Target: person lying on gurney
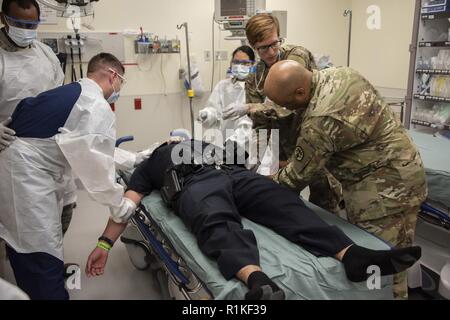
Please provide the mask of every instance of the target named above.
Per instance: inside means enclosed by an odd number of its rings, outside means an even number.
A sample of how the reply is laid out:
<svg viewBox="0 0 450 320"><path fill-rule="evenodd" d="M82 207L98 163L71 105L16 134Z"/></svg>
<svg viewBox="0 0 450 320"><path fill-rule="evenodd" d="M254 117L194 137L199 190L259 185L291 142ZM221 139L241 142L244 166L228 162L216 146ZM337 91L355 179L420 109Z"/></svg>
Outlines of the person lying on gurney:
<svg viewBox="0 0 450 320"><path fill-rule="evenodd" d="M375 251L357 246L337 227L328 225L306 206L297 194L265 177L256 174L238 165L222 165L225 152L220 149L215 151L208 143L196 141L187 141L179 143L164 144L155 151L150 158L137 167L131 178L126 196L133 205L137 204L154 190L160 190L164 201L173 207L174 211L193 232L203 253L216 261L223 276L228 280L236 277L247 285L249 290L244 299L249 300L265 300L284 299L284 293L261 269L258 249L255 237L252 231L244 230L241 221L243 217L265 226L317 256L334 257L343 263L348 279L353 282L363 282L369 277L367 271L370 266L379 266L382 275L390 275L403 271L413 265L421 257L421 247L416 247L386 251ZM97 246L89 256L86 267L88 277L102 275L108 258L108 252L125 229L127 224L120 224L110 220ZM190 163L204 163L196 166Z"/></svg>

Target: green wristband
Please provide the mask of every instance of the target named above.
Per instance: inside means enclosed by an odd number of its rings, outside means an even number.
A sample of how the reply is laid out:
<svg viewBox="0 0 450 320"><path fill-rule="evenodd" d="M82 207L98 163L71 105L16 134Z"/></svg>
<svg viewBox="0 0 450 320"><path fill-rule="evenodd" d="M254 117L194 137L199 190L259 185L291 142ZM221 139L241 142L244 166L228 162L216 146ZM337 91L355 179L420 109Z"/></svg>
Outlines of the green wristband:
<svg viewBox="0 0 450 320"><path fill-rule="evenodd" d="M103 241L99 241L97 244L97 247L106 251L108 252L113 248L110 245Z"/></svg>

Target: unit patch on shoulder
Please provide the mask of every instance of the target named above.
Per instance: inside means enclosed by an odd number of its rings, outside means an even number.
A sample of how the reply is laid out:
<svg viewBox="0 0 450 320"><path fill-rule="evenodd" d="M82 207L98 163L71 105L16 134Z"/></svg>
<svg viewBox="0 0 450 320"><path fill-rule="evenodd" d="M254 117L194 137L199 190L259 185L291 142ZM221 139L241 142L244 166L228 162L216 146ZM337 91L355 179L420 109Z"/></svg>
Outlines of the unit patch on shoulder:
<svg viewBox="0 0 450 320"><path fill-rule="evenodd" d="M302 147L297 147L295 150L295 156L297 161L302 161L304 158L305 154Z"/></svg>

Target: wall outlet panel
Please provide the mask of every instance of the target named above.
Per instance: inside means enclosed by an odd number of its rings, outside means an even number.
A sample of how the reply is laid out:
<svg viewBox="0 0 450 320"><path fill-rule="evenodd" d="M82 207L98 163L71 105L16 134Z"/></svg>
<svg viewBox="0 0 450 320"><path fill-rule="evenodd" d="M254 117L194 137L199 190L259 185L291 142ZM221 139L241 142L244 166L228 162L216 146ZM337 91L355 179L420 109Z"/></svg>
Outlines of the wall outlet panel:
<svg viewBox="0 0 450 320"><path fill-rule="evenodd" d="M221 51L216 51L215 54L215 61L226 61L230 60L228 58L228 51L223 51L223 50Z"/></svg>

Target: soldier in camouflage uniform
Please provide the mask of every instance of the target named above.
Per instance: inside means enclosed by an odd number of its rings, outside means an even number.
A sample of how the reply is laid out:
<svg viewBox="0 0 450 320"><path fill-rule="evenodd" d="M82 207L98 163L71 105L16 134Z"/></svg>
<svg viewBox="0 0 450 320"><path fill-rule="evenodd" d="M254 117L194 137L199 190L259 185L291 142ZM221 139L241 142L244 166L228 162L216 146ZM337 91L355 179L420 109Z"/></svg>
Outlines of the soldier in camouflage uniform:
<svg viewBox="0 0 450 320"><path fill-rule="evenodd" d="M290 158L295 148L298 126L297 126L299 118L295 111L290 111L267 101L264 91L264 86L266 78L272 65L281 60L295 60L309 70L315 70L317 67L312 53L304 47L299 46L287 45L281 46L283 42L280 38L280 27L277 18L267 14L255 15L247 24L246 31L250 44L260 56L261 60L255 67L255 73L248 77L246 84L246 102L249 107L271 107L280 117L283 121L275 122L262 120L254 123L254 128L257 132L262 129L269 130L278 129L280 134L280 163L283 164ZM339 182L325 169L320 173L318 173L313 181L309 184L310 192L310 201L318 206L335 213L339 212L342 202L342 189ZM240 116L232 113L227 116Z"/></svg>
<svg viewBox="0 0 450 320"><path fill-rule="evenodd" d="M271 66L267 65L264 60L260 60L255 67L255 73L249 77L246 83L246 103L260 104L265 102L266 98L264 91L264 85ZM278 55L279 55L278 61L287 60L291 60L296 61L309 70L318 70L312 53L305 48L300 46L286 45L280 46L281 42L273 46L279 51ZM258 53L261 50L256 49Z"/></svg>
<svg viewBox="0 0 450 320"><path fill-rule="evenodd" d="M291 61L284 61L274 66L268 76L265 87L265 91L270 99L277 103L302 114L300 131L297 137L296 148L288 166L280 170L274 177L275 181L294 190L302 190L320 169L326 168L341 182L349 221L382 238L398 248L409 247L413 242L418 212L427 195L427 187L424 167L418 150L404 128L373 86L357 72L348 68L333 68L321 71L310 72L298 63ZM396 298L407 298L407 288L406 273L395 276L394 282ZM270 117L274 122L277 115L272 111L254 108L251 114L253 118Z"/></svg>

